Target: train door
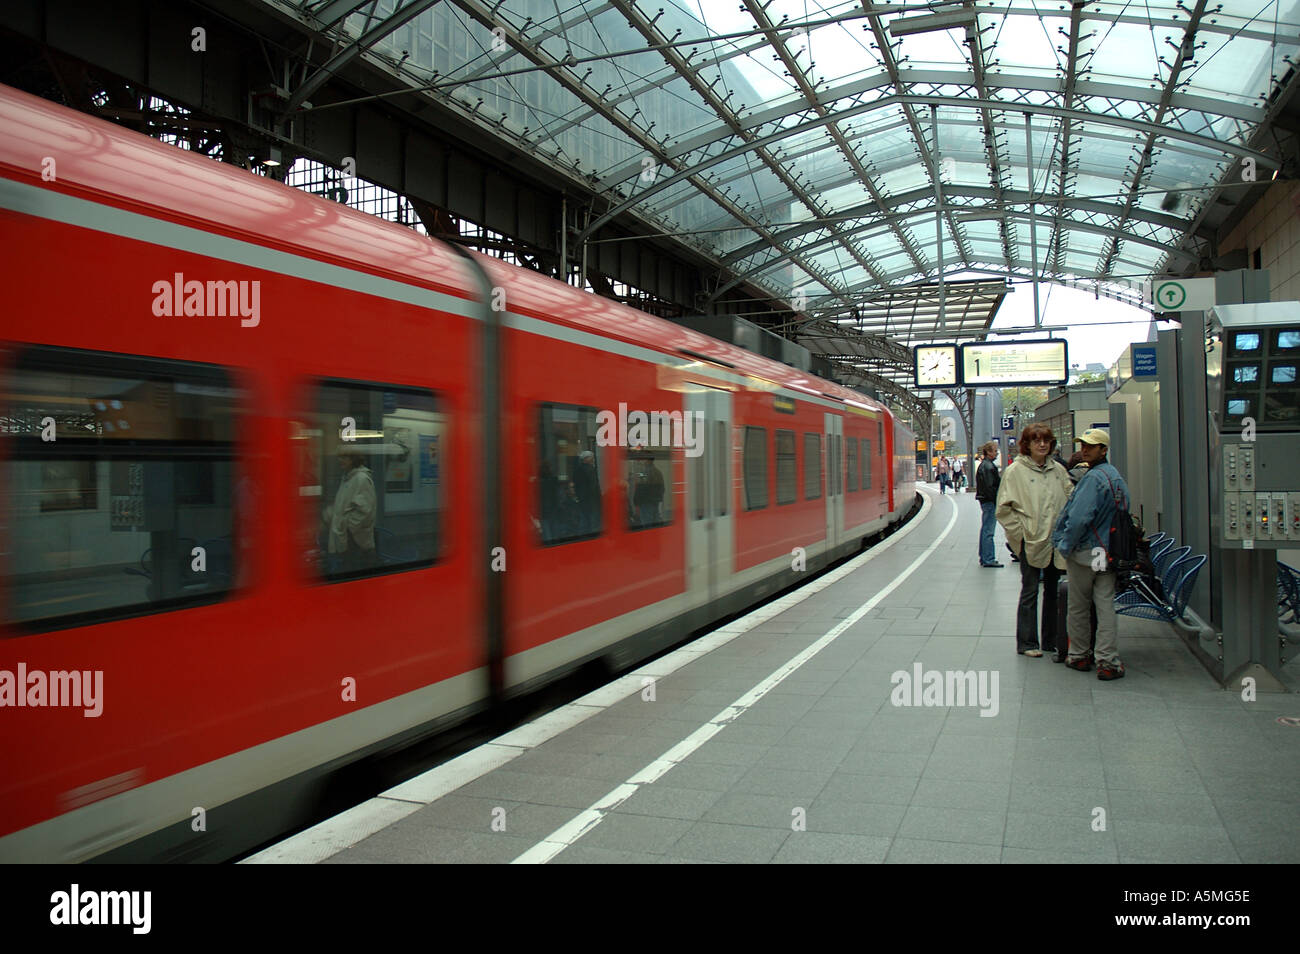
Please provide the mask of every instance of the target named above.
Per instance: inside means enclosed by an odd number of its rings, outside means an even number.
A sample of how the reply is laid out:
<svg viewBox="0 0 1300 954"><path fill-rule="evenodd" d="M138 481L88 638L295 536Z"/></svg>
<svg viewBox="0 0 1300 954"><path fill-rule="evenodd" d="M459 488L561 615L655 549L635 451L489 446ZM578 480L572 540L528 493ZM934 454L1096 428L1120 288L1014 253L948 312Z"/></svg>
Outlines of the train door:
<svg viewBox="0 0 1300 954"><path fill-rule="evenodd" d="M828 413L824 415L825 424L824 439L826 450L826 517L827 521L826 540L828 550L834 548L842 539L844 526L842 449L843 443L843 419L837 415Z"/></svg>
<svg viewBox="0 0 1300 954"><path fill-rule="evenodd" d="M697 602L716 599L723 591L733 565L734 507L730 469L732 464L731 429L731 396L729 392L696 385L697 390L685 392L686 409L693 417L699 445L686 456L688 497L686 542L687 548L688 590L699 598Z"/></svg>

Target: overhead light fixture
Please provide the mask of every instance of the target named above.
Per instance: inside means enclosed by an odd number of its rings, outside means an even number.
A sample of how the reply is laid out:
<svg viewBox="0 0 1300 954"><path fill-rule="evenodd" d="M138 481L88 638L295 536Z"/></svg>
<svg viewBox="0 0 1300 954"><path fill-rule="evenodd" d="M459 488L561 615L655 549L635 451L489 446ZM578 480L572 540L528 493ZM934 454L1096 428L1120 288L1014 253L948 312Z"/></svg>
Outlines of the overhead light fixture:
<svg viewBox="0 0 1300 954"><path fill-rule="evenodd" d="M282 150L278 147L270 147L267 158L263 160L262 165L269 167L279 167L282 163Z"/></svg>
<svg viewBox="0 0 1300 954"><path fill-rule="evenodd" d="M977 25L977 16L975 11L970 8L957 11L930 15L896 18L890 22L888 29L892 36L899 37L922 33L942 31L957 28L975 29Z"/></svg>

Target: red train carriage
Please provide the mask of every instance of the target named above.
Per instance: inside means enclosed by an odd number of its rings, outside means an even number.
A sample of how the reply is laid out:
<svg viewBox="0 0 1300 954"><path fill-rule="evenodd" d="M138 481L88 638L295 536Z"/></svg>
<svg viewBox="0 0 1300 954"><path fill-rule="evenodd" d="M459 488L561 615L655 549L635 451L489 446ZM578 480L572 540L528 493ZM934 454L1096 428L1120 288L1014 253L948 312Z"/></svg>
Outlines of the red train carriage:
<svg viewBox="0 0 1300 954"><path fill-rule="evenodd" d="M801 547L809 571L850 551L911 509L910 436L884 408L856 393L535 274L428 241L415 233L3 87L0 91L0 249L9 299L2 319L5 495L0 590L0 860L61 860L101 857L211 858L275 833L322 774L357 757L432 730L599 655L625 665L797 578L792 555Z"/></svg>

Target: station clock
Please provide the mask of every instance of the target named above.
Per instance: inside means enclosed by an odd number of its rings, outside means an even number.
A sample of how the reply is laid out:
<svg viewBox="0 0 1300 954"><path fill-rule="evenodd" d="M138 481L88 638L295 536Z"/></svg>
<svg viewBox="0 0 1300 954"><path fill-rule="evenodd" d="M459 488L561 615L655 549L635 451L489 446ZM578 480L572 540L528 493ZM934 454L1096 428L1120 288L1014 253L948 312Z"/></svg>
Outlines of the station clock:
<svg viewBox="0 0 1300 954"><path fill-rule="evenodd" d="M918 346L914 349L915 363L915 383L918 388L939 388L956 386L959 380L958 373L958 347L952 344Z"/></svg>

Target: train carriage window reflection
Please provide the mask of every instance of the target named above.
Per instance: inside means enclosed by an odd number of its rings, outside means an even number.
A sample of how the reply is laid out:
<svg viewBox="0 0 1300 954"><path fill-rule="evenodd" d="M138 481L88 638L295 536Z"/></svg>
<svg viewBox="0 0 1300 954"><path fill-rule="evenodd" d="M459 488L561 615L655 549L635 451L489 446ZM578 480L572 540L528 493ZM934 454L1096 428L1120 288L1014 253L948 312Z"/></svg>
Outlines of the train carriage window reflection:
<svg viewBox="0 0 1300 954"><path fill-rule="evenodd" d="M767 475L768 470L767 447L767 436L765 428L746 426L744 435L743 456L744 489L746 510L764 509L768 504Z"/></svg>
<svg viewBox="0 0 1300 954"><path fill-rule="evenodd" d="M312 425L298 424L294 435L298 452L301 496L317 498L317 513L305 546L320 576L332 582L431 565L440 553L440 535L445 504L443 482L448 424L432 391L388 385L328 381L317 387Z"/></svg>
<svg viewBox="0 0 1300 954"><path fill-rule="evenodd" d="M819 499L822 494L822 477L821 438L820 434L804 433L804 465L805 499L810 500Z"/></svg>
<svg viewBox="0 0 1300 954"><path fill-rule="evenodd" d="M543 544L548 545L595 538L603 532L600 460L596 441L598 412L596 408L557 404L542 404L539 409L537 484L537 510L534 522Z"/></svg>
<svg viewBox="0 0 1300 954"><path fill-rule="evenodd" d="M638 446L628 450L625 462L625 481L627 489L628 517L628 530L639 530L671 525L672 519L672 459L670 446Z"/></svg>
<svg viewBox="0 0 1300 954"><path fill-rule="evenodd" d="M846 440L847 446L847 465L846 492L852 492L858 490L858 454L859 446L858 439L849 436Z"/></svg>
<svg viewBox="0 0 1300 954"><path fill-rule="evenodd" d="M776 443L776 500L778 505L791 504L797 500L796 469L796 444L795 431L779 429L775 431Z"/></svg>
<svg viewBox="0 0 1300 954"><path fill-rule="evenodd" d="M253 497L248 478L236 475L234 442L243 395L232 384L229 373L217 366L36 346L19 354L9 385L3 429L8 447L6 469L11 548L8 619L23 626L50 629L215 601L235 587L239 548L233 543L238 528L249 528L248 507L240 514L239 500Z"/></svg>

